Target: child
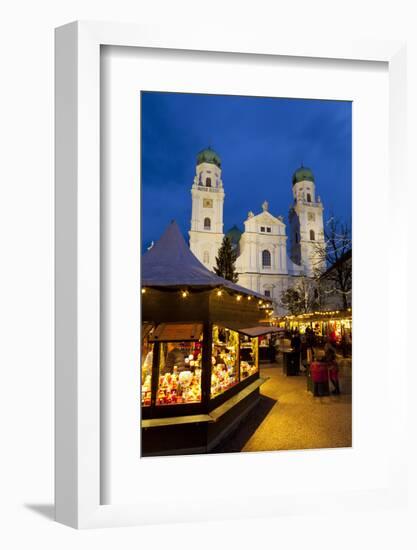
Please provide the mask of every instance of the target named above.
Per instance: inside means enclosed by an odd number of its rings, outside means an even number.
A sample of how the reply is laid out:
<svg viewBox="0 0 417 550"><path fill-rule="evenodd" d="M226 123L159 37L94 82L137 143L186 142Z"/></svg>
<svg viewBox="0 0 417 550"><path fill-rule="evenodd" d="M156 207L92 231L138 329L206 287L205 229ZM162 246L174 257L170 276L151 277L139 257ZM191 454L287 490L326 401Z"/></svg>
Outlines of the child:
<svg viewBox="0 0 417 550"><path fill-rule="evenodd" d="M332 392L333 395L340 395L339 378L339 372L338 365L336 361L336 355L333 348L329 347L326 351L325 356L325 360L328 364L328 368L329 378L334 388Z"/></svg>

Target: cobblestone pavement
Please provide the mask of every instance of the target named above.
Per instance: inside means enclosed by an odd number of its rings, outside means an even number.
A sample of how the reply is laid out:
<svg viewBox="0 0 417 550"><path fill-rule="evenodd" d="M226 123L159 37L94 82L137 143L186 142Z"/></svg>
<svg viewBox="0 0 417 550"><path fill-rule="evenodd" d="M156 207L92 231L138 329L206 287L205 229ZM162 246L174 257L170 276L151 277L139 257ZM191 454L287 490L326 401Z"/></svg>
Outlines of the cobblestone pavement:
<svg viewBox="0 0 417 550"><path fill-rule="evenodd" d="M242 423L233 435L213 452L262 451L346 447L350 447L352 443L351 389L350 368L341 369L341 388L342 392L341 396L314 397L306 389L306 379L304 375L290 377L284 376L281 366L275 364L261 367L261 376L268 379L261 387L261 400L259 404Z"/></svg>

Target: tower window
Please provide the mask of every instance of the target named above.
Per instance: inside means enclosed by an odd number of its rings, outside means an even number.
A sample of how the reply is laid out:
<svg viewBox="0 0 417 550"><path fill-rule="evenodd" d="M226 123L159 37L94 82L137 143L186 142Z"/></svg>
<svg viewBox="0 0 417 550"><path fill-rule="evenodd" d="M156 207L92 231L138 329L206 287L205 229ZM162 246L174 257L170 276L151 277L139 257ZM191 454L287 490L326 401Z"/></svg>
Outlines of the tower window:
<svg viewBox="0 0 417 550"><path fill-rule="evenodd" d="M204 229L206 230L210 230L211 228L211 222L210 218L206 217L205 219L204 217Z"/></svg>
<svg viewBox="0 0 417 550"><path fill-rule="evenodd" d="M311 194L309 193L307 193L307 202L312 202L311 199Z"/></svg>
<svg viewBox="0 0 417 550"><path fill-rule="evenodd" d="M310 240L313 241L315 240L315 234L314 230L310 230Z"/></svg>
<svg viewBox="0 0 417 550"><path fill-rule="evenodd" d="M268 233L271 233L271 228L269 227L267 227L266 230Z"/></svg>
<svg viewBox="0 0 417 550"><path fill-rule="evenodd" d="M206 187L211 187L211 179L212 178L208 177L206 179Z"/></svg>
<svg viewBox="0 0 417 550"><path fill-rule="evenodd" d="M262 267L270 267L271 265L271 255L269 251L267 250L263 250L262 253Z"/></svg>
<svg viewBox="0 0 417 550"><path fill-rule="evenodd" d="M299 243L299 237L297 231L295 234L295 242L298 243Z"/></svg>
<svg viewBox="0 0 417 550"><path fill-rule="evenodd" d="M260 227L260 231L263 232L265 232L265 227Z"/></svg>
<svg viewBox="0 0 417 550"><path fill-rule="evenodd" d="M205 264L209 264L209 253L208 251L204 251L203 256L203 263Z"/></svg>
<svg viewBox="0 0 417 550"><path fill-rule="evenodd" d="M265 290L264 293L265 296L267 297L271 297L271 291L269 290Z"/></svg>

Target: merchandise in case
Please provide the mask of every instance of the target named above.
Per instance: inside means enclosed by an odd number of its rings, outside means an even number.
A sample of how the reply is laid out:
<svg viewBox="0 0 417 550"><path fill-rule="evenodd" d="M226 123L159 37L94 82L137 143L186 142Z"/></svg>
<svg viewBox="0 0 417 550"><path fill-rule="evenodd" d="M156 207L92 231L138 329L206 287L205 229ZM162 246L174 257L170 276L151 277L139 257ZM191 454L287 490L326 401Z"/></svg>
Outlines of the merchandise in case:
<svg viewBox="0 0 417 550"><path fill-rule="evenodd" d="M213 335L212 352L211 386L210 397L212 398L216 397L235 385L239 382L238 362L239 342L239 334L232 330L214 325L212 335Z"/></svg>
<svg viewBox="0 0 417 550"><path fill-rule="evenodd" d="M141 396L142 406L147 407L151 406L152 375L152 369L154 348L154 344L148 340L148 336L153 332L153 325L142 325L142 338L141 361Z"/></svg>
<svg viewBox="0 0 417 550"><path fill-rule="evenodd" d="M249 377L258 372L258 338L251 338L245 335L240 335L240 348L239 352L240 366L240 380L243 380Z"/></svg>
<svg viewBox="0 0 417 550"><path fill-rule="evenodd" d="M171 405L193 403L201 403L201 374L202 346L201 341L173 342L161 342L160 346L158 372L158 387L156 397L156 405Z"/></svg>

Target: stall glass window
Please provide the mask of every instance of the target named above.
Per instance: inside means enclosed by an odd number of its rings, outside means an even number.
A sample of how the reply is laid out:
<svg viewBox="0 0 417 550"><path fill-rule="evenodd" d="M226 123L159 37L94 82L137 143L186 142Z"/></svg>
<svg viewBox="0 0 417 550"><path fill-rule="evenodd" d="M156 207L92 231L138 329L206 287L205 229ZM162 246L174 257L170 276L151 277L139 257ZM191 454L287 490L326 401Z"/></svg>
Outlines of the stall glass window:
<svg viewBox="0 0 417 550"><path fill-rule="evenodd" d="M148 337L149 333L142 339L141 360L141 398L142 406L151 406L152 369L154 347L153 343L149 342Z"/></svg>
<svg viewBox="0 0 417 550"><path fill-rule="evenodd" d="M240 337L240 350L239 354L240 362L240 375L241 381L249 377L258 372L258 338L251 338L242 334Z"/></svg>
<svg viewBox="0 0 417 550"><path fill-rule="evenodd" d="M171 405L197 403L201 403L201 370L202 348L202 339L198 341L178 342L160 342L158 388L156 398L156 405Z"/></svg>
<svg viewBox="0 0 417 550"><path fill-rule="evenodd" d="M211 399L223 393L235 385L239 382L238 364L239 342L239 337L238 333L229 329L213 325L212 363L211 380Z"/></svg>

